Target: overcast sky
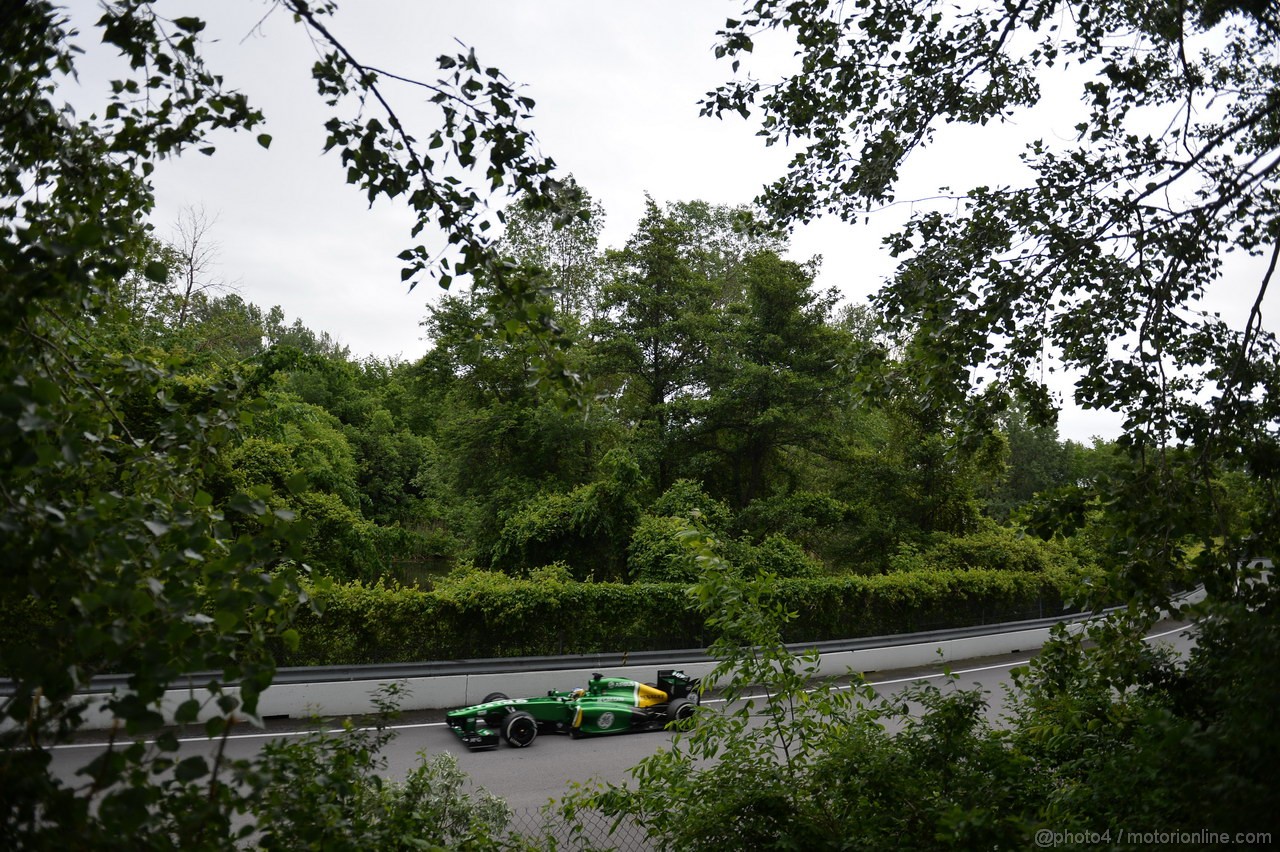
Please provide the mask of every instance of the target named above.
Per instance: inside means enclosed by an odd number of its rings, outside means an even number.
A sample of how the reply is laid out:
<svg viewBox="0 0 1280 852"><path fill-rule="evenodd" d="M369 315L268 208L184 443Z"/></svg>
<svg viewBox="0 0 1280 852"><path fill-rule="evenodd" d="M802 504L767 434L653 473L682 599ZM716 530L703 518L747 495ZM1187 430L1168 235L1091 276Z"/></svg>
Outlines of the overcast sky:
<svg viewBox="0 0 1280 852"><path fill-rule="evenodd" d="M638 220L647 192L660 202L697 199L726 204L746 203L785 166L786 149L764 147L748 121L699 118L698 98L729 77L730 68L712 57L716 29L742 4L717 0L655 0L624 4L574 0L466 0L364 0L346 3L329 27L360 60L407 77L432 80L439 76L434 57L458 50L455 38L476 49L482 63L497 65L537 101L533 126L541 148L605 207L604 246L621 246ZM195 14L208 20L206 60L265 112L273 144L265 151L247 134L218 136L213 158L192 151L155 172L158 234L168 237L182 208L199 205L215 222L210 236L220 245L214 274L234 285L245 299L266 308L277 305L315 331L327 331L358 355L415 359L429 349L418 325L439 289L426 283L410 294L400 282L397 253L410 244L408 212L384 202L369 209L359 191L346 185L338 158L321 156L326 113L308 73L316 54L302 27L261 0L157 3L164 15ZM964 187L985 181L984 170L1010 174L1017 164L1018 139L1030 132L1068 137L1074 119L1065 113L1024 120L1010 132L956 131L914 164L900 198L931 194L942 182ZM852 303L864 300L893 268L878 239L911 210L904 203L856 226L824 221L800 230L793 239L794 258L825 257L818 284L837 287ZM112 68L102 49L93 50L96 1L72 0L68 7L84 34L78 109L100 101ZM1119 430L1117 417L1066 407L1060 426L1063 438L1111 437ZM389 89L411 126L422 93L407 87ZM787 66L788 56L760 50L758 77ZM418 122L419 138L431 127Z"/></svg>

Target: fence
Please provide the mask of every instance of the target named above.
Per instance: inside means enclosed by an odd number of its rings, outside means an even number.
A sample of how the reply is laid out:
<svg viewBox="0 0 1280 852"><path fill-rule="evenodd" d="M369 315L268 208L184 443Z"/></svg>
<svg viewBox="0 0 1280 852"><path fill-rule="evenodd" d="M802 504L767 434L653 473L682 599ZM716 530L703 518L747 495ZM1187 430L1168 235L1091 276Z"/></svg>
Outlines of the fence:
<svg viewBox="0 0 1280 852"><path fill-rule="evenodd" d="M518 846L522 841L538 847L579 852L603 852L610 849L619 852L646 852L657 847L659 843L648 836L643 827L630 820L619 821L598 811L578 811L572 824L555 814L540 810L519 809L513 810L508 828L508 839Z"/></svg>

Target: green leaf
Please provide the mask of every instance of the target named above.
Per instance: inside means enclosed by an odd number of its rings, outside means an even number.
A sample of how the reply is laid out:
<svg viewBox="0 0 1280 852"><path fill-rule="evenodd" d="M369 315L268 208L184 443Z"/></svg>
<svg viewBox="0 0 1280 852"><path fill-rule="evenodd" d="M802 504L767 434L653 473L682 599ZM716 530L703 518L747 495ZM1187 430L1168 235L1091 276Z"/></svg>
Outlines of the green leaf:
<svg viewBox="0 0 1280 852"><path fill-rule="evenodd" d="M257 141L260 146L267 150L270 146L272 141L272 135L263 133L257 136Z"/></svg>
<svg viewBox="0 0 1280 852"><path fill-rule="evenodd" d="M201 704L197 699L192 698L185 701L176 708L174 712L174 718L177 723L184 724L194 722L198 716Z"/></svg>
<svg viewBox="0 0 1280 852"><path fill-rule="evenodd" d="M286 487L290 493L297 495L305 493L310 487L310 480L306 473L299 471L288 476L285 480Z"/></svg>
<svg viewBox="0 0 1280 852"><path fill-rule="evenodd" d="M236 494L231 497L227 503L228 508L243 514L259 517L265 514L267 510L266 504L262 500L254 499L244 494Z"/></svg>
<svg viewBox="0 0 1280 852"><path fill-rule="evenodd" d="M29 384L32 398L41 403L48 405L56 404L61 396L60 388L55 382L43 376L39 376L32 379Z"/></svg>
<svg viewBox="0 0 1280 852"><path fill-rule="evenodd" d="M164 283L168 281L170 269L167 265L159 261L150 261L143 267L143 274L147 279L156 283Z"/></svg>
<svg viewBox="0 0 1280 852"><path fill-rule="evenodd" d="M192 782L209 774L209 768L204 756L197 755L185 759L179 762L174 769L174 776L177 781L184 784Z"/></svg>

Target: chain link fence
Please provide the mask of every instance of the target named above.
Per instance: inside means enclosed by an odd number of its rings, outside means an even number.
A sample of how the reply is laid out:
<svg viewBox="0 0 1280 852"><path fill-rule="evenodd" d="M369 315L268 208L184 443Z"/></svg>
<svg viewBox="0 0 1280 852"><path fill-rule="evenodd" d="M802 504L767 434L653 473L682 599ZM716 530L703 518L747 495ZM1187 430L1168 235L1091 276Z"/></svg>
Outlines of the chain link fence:
<svg viewBox="0 0 1280 852"><path fill-rule="evenodd" d="M565 820L560 815L542 810L526 809L513 809L508 827L508 839L525 839L532 847L568 852L604 852L609 849L618 852L645 852L658 847L657 841L649 836L642 826L629 819L618 820L597 811L578 811L572 823Z"/></svg>

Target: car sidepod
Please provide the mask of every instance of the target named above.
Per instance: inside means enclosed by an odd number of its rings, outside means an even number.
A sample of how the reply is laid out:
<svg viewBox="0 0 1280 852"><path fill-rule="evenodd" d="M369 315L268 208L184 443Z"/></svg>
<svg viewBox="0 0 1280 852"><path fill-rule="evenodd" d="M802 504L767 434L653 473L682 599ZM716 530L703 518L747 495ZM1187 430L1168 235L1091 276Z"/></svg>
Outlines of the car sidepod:
<svg viewBox="0 0 1280 852"><path fill-rule="evenodd" d="M596 735L620 733L638 730L645 730L661 726L655 714L646 709L615 701L598 701L584 700L579 702L578 709L572 724L571 733L578 735Z"/></svg>

